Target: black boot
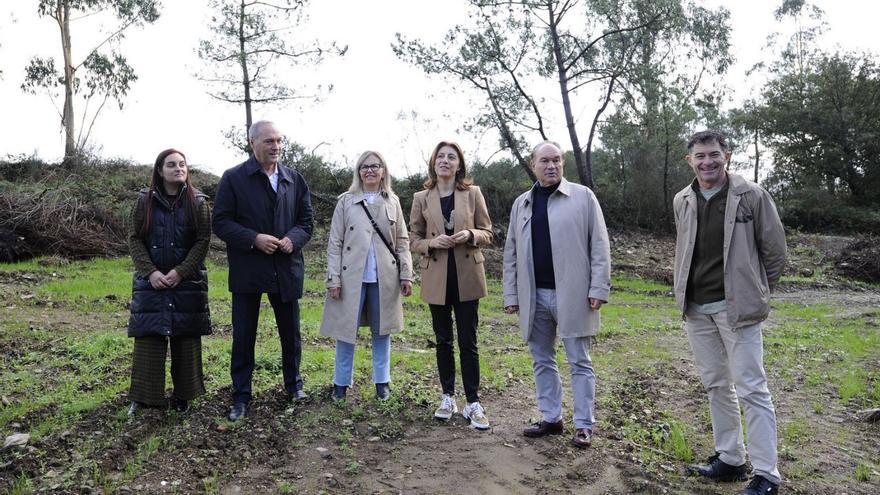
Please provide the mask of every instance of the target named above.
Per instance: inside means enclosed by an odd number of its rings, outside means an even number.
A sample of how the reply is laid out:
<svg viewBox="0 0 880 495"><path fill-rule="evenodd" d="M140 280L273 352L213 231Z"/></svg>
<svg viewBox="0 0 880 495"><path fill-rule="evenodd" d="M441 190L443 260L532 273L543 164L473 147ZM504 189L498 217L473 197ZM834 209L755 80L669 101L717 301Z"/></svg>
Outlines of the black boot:
<svg viewBox="0 0 880 495"><path fill-rule="evenodd" d="M348 386L340 386L334 384L333 386L332 397L333 401L342 401L346 399L346 395Z"/></svg>
<svg viewBox="0 0 880 495"><path fill-rule="evenodd" d="M179 399L172 397L171 400L171 407L179 413L184 413L189 411L190 405L187 400Z"/></svg>
<svg viewBox="0 0 880 495"><path fill-rule="evenodd" d="M390 387L388 382L384 383L375 383L376 391L376 398L381 401L384 401L390 398Z"/></svg>

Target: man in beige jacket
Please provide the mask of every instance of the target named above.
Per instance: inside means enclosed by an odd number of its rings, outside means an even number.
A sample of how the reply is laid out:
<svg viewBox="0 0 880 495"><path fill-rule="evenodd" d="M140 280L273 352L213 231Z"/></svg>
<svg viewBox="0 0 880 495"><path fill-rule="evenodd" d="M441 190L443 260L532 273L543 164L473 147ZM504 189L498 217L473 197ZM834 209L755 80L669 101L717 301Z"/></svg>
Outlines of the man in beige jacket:
<svg viewBox="0 0 880 495"><path fill-rule="evenodd" d="M695 172L696 179L674 197L674 209L677 234L674 268L674 288L677 306L685 320L685 327L704 386L708 393L716 453L705 464L689 466L689 472L717 481L737 481L747 479L746 457L738 397L743 402L754 478L740 495L777 494L780 478L777 463L777 441L775 412L763 365L762 322L769 315L769 298L784 269L786 250L784 230L772 199L765 189L726 170L731 155L723 135L716 131L701 131L690 138L686 160Z"/></svg>
<svg viewBox="0 0 880 495"><path fill-rule="evenodd" d="M594 424L595 376L589 353L592 336L597 333L600 321L599 310L608 299L610 288L610 246L602 212L594 193L586 187L566 181L563 177L563 157L559 145L545 141L533 149L531 166L538 180L531 189L517 198L513 204L504 252L503 295L506 313L519 313L520 328L532 354L538 407L544 418L522 432L529 438L562 433L562 388L555 357L557 336L562 340L571 372L575 434L571 442L578 447L590 447Z"/></svg>

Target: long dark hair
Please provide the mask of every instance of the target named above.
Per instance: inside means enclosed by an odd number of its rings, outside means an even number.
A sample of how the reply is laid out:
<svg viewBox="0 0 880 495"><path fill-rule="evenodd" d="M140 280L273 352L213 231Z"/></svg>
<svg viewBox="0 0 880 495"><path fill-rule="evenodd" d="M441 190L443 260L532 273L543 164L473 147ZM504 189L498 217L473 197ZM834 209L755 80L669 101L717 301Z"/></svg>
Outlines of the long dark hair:
<svg viewBox="0 0 880 495"><path fill-rule="evenodd" d="M460 146L454 142L441 141L435 147L431 155L428 165L428 178L424 183L425 190L433 188L437 185L438 179L434 168L438 153L443 146L448 146L454 149L458 155L460 165L455 174L455 188L459 190L467 190L472 184L472 180L467 177L467 170L463 153Z"/></svg>
<svg viewBox="0 0 880 495"><path fill-rule="evenodd" d="M186 162L186 157L184 153L174 148L170 148L160 152L155 161L152 173L150 187L145 199L144 221L141 227L140 232L141 236L146 237L150 230L153 204L152 197L157 191L161 194L166 194L160 170L164 166L164 162L168 156L175 153L180 154ZM189 167L187 163L187 173L185 181L185 187L181 189L185 196L183 199L186 212L185 217L186 217L187 227L194 230L198 228L198 206L196 196L196 192L191 183Z"/></svg>

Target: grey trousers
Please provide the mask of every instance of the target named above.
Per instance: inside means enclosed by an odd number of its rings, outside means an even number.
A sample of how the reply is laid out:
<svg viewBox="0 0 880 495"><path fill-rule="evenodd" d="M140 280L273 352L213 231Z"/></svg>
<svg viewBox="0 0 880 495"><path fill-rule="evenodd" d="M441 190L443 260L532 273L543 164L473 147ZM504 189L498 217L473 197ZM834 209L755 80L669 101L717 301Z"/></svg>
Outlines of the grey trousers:
<svg viewBox="0 0 880 495"><path fill-rule="evenodd" d="M562 388L556 358L556 336L557 318L556 291L551 289L537 289L535 314L528 345L532 356L538 406L545 422L557 422L561 420L562 396ZM566 354L566 360L570 367L575 428L588 428L592 430L594 425L595 377L589 352L591 337L562 338Z"/></svg>
<svg viewBox="0 0 880 495"><path fill-rule="evenodd" d="M709 399L715 448L723 462L733 465L745 464L746 454L740 416L739 399L743 403L749 442L749 454L754 472L778 484L780 479L777 463L777 435L775 410L767 384L763 361L762 323L734 329L728 326L726 310L709 316L688 309L685 327L701 378Z"/></svg>

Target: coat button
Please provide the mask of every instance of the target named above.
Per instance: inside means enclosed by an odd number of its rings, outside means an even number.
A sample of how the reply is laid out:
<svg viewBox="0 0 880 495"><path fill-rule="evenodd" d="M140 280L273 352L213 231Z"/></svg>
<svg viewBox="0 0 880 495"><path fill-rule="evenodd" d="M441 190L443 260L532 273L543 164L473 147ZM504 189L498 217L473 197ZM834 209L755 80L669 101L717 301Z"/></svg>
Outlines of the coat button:
<svg viewBox="0 0 880 495"><path fill-rule="evenodd" d="M349 252L351 249L351 247L349 246L346 248Z"/></svg>
<svg viewBox="0 0 880 495"><path fill-rule="evenodd" d="M435 256L433 259L432 257L433 261L435 261L436 263L437 259Z"/></svg>
<svg viewBox="0 0 880 495"><path fill-rule="evenodd" d="M345 270L348 268L345 266L342 267L344 271Z"/></svg>
<svg viewBox="0 0 880 495"><path fill-rule="evenodd" d="M393 260L391 261L392 265L396 264L396 262L397 261Z"/></svg>
<svg viewBox="0 0 880 495"><path fill-rule="evenodd" d="M433 231L431 234L431 236L435 236L436 235Z"/></svg>
<svg viewBox="0 0 880 495"><path fill-rule="evenodd" d="M354 230L354 226L350 226L350 230L354 231L352 230Z"/></svg>

